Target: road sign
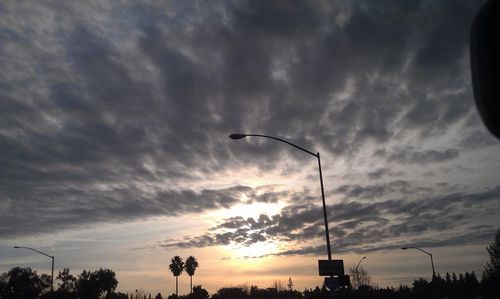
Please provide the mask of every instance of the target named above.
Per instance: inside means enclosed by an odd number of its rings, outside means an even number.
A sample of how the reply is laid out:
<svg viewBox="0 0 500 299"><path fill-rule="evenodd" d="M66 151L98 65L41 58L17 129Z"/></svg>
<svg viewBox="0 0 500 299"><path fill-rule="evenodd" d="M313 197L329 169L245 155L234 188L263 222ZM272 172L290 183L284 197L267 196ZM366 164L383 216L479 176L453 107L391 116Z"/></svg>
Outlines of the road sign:
<svg viewBox="0 0 500 299"><path fill-rule="evenodd" d="M319 271L319 275L322 276L340 276L344 275L344 269L343 260L318 260Z"/></svg>

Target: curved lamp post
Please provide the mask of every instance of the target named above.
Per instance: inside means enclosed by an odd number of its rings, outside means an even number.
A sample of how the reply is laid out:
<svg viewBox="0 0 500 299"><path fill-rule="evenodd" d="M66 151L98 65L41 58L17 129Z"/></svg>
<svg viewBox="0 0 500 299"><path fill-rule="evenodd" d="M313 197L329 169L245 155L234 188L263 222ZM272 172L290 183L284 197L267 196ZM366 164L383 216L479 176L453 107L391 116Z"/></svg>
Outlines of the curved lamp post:
<svg viewBox="0 0 500 299"><path fill-rule="evenodd" d="M358 263L355 269L356 273L358 273L358 268L361 263L365 258L366 260L366 256L365 256L361 258Z"/></svg>
<svg viewBox="0 0 500 299"><path fill-rule="evenodd" d="M356 278L358 286L359 289L360 281L360 280L358 268L363 260L366 259L366 256L365 256L361 258L358 263L356 267L355 268Z"/></svg>
<svg viewBox="0 0 500 299"><path fill-rule="evenodd" d="M19 249L27 249L38 253L46 256L50 258L51 258L52 262L51 279L51 294L53 294L53 283L54 265L54 257L55 257L35 249L29 247L19 246L14 246L14 248Z"/></svg>
<svg viewBox="0 0 500 299"><path fill-rule="evenodd" d="M433 274L432 279L433 281L436 276L433 260L433 258L432 254L420 248L416 247L403 247L400 249L404 250L411 249L416 249L428 255L429 255L431 262L432 270ZM434 285L435 290L435 294L436 298L439 298L439 291L437 281Z"/></svg>
<svg viewBox="0 0 500 299"><path fill-rule="evenodd" d="M328 256L328 260L332 260L331 256L331 252L328 223L326 208L323 182L321 166L320 157L320 152L314 153L299 146L285 140L275 137L266 135L258 134L232 134L228 136L232 139L240 139L244 138L248 136L259 137L267 138L279 141L287 144L311 155L317 158L318 163L320 180L322 197L323 211L325 229L327 249Z"/></svg>
<svg viewBox="0 0 500 299"><path fill-rule="evenodd" d="M433 279L436 276L435 269L434 267L432 254L420 248L416 247L403 247L400 249L404 250L411 249L416 249L430 256L431 263L433 275Z"/></svg>

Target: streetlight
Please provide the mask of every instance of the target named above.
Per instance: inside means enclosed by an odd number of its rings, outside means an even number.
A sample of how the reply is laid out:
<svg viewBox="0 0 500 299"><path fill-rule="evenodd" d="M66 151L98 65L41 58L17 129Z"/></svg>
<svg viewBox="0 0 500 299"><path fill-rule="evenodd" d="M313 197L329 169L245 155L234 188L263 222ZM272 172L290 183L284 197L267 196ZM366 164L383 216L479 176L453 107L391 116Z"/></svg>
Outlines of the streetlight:
<svg viewBox="0 0 500 299"><path fill-rule="evenodd" d="M327 249L328 257L329 262L332 260L331 255L331 251L329 233L327 216L325 200L323 181L322 174L320 158L320 154L318 151L316 154L299 146L285 140L279 138L266 135L256 134L232 134L228 136L232 139L240 139L244 138L248 136L260 137L272 139L285 143L294 147L313 156L317 158L318 163L320 180L322 197L323 211L325 230Z"/></svg>
<svg viewBox="0 0 500 299"><path fill-rule="evenodd" d="M51 258L52 262L51 281L51 294L53 294L53 283L54 265L54 257L55 257L35 249L29 247L19 246L14 246L14 248L19 249L24 248L22 249L27 249L38 253L46 256L50 258Z"/></svg>
<svg viewBox="0 0 500 299"><path fill-rule="evenodd" d="M414 247L403 247L400 249L404 250L411 249L416 249L430 256L431 263L433 275L433 279L436 276L435 269L434 267L432 254L426 251L421 249L422 248Z"/></svg>
<svg viewBox="0 0 500 299"><path fill-rule="evenodd" d="M420 248L416 247L403 247L400 249L404 250L411 249L416 249L428 255L429 255L431 261L432 271L433 272L432 281L433 281L436 276L435 269L434 267L432 254ZM437 283L437 279L434 285L435 290L435 294L436 298L439 298L439 292Z"/></svg>
<svg viewBox="0 0 500 299"><path fill-rule="evenodd" d="M361 258L358 263L355 269L356 273L358 272L358 268L361 263L365 258L366 260L366 256L365 256Z"/></svg>
<svg viewBox="0 0 500 299"><path fill-rule="evenodd" d="M366 259L366 256L365 256L361 258L358 263L356 267L355 268L356 276L358 287L359 289L360 281L360 280L358 268L363 260Z"/></svg>

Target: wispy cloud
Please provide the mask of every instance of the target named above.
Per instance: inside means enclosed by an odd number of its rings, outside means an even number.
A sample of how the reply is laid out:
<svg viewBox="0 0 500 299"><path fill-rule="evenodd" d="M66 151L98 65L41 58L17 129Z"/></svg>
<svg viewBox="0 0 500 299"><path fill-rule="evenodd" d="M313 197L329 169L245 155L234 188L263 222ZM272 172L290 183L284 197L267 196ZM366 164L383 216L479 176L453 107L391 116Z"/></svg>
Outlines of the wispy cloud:
<svg viewBox="0 0 500 299"><path fill-rule="evenodd" d="M362 202L350 201L329 206L331 228L337 251L341 252L350 251L363 252L400 247L402 242L424 244L429 247L457 245L457 240L462 240L462 245L475 244L480 241L486 242L496 229L490 224L476 226L474 220L496 215L500 210L498 202L500 198L500 185L495 188L476 193L455 193L443 196L430 194L416 199L396 199L372 202ZM169 241L161 244L160 247L171 248L179 247L184 248L236 244L248 246L255 243L268 241L300 243L322 239L324 234L321 207L307 205L289 205L278 215L261 215L257 218L231 217L199 236L181 242ZM316 253L322 246L299 246L298 248L277 253L279 255L297 254L306 252ZM400 193L400 195L413 194L411 189ZM491 207L486 212L484 206ZM443 235L444 230L449 233ZM429 234L436 236L429 238Z"/></svg>

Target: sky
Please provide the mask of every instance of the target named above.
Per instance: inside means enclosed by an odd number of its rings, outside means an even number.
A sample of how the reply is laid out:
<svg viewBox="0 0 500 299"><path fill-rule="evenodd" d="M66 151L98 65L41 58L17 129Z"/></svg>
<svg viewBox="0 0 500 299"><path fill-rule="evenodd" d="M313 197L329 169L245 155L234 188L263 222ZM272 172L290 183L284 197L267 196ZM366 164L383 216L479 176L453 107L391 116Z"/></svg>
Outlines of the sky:
<svg viewBox="0 0 500 299"><path fill-rule="evenodd" d="M68 267L74 273L108 267L117 273L119 291L171 294L175 289L175 280L168 268L172 256L195 256L200 263L193 280L213 293L220 287L246 284L269 288L276 280L286 284L290 276L298 290L322 284L316 260L327 259L317 159L280 142L263 138L228 139L230 133L255 133L280 137L321 155L333 259L343 259L347 273L365 255L362 265L377 286L409 284L418 277L431 278L429 257L416 250L401 250L401 246L416 246L433 253L437 273L480 271L488 259L486 249L500 225L500 142L487 132L474 106L469 65L468 41L471 22L483 1L450 1L173 1L3 1L0 5L0 261L0 273L14 267L31 267L39 273L50 273L50 259L13 246L32 247L55 256L56 272ZM188 293L189 277L180 275L180 294Z"/></svg>

